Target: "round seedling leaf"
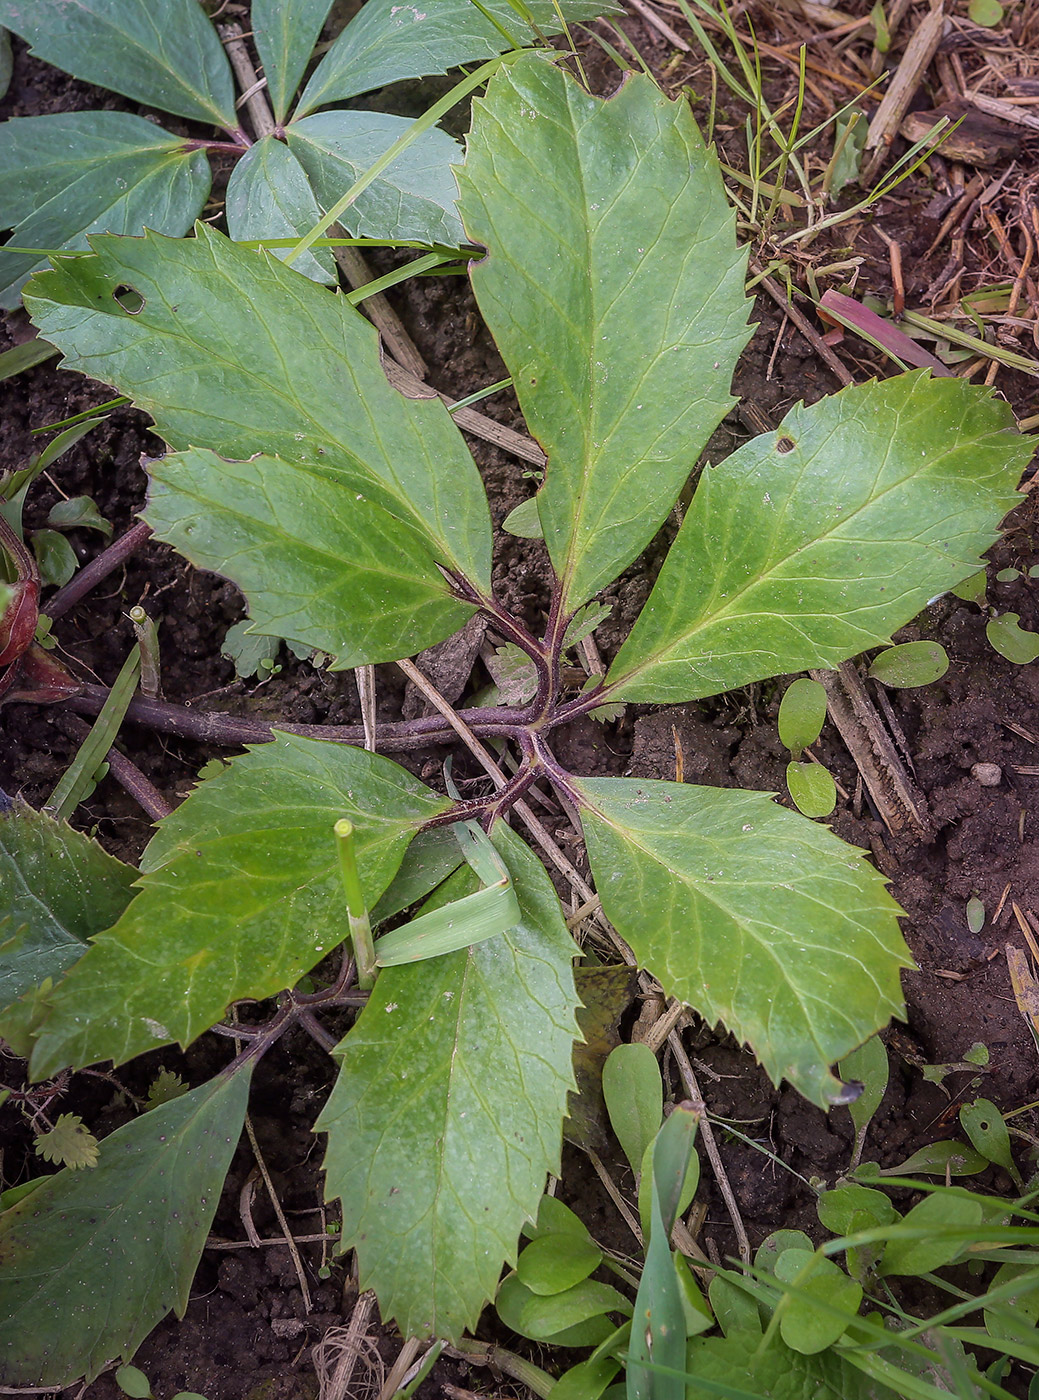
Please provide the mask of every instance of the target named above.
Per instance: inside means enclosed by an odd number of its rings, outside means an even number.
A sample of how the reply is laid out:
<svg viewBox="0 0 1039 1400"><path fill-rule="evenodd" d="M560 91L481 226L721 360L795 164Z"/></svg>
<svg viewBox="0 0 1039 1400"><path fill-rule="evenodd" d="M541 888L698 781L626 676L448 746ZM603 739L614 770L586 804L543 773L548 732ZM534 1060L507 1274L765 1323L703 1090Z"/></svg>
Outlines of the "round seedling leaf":
<svg viewBox="0 0 1039 1400"><path fill-rule="evenodd" d="M780 1229L767 1236L758 1248L754 1257L754 1266L771 1274L775 1272L776 1262L780 1254L790 1249L803 1250L812 1254L814 1247L809 1237L802 1231L786 1229Z"/></svg>
<svg viewBox="0 0 1039 1400"><path fill-rule="evenodd" d="M887 686L898 688L914 688L932 683L945 674L949 665L948 655L940 644L928 641L916 641L892 647L878 654L871 665L868 674L874 679Z"/></svg>
<svg viewBox="0 0 1039 1400"><path fill-rule="evenodd" d="M1039 658L1039 634L1019 627L1019 614L1010 612L990 620L986 626L986 635L990 644L998 653L1017 665L1027 664Z"/></svg>
<svg viewBox="0 0 1039 1400"><path fill-rule="evenodd" d="M1004 9L998 0L970 0L968 11L969 17L973 23L988 28L993 28L999 25L1004 16Z"/></svg>
<svg viewBox="0 0 1039 1400"><path fill-rule="evenodd" d="M879 1190L852 1184L826 1191L818 1198L817 1209L820 1221L831 1233L838 1236L852 1234L860 1230L893 1223L899 1216L886 1195Z"/></svg>
<svg viewBox="0 0 1039 1400"><path fill-rule="evenodd" d="M830 815L836 806L836 787L833 779L827 769L818 764L793 761L788 764L786 775L788 789L793 800L801 813L810 818L821 818Z"/></svg>
<svg viewBox="0 0 1039 1400"><path fill-rule="evenodd" d="M779 708L778 727L781 741L796 757L819 737L826 715L826 691L820 683L807 677L802 677L795 680L786 690Z"/></svg>
<svg viewBox="0 0 1039 1400"><path fill-rule="evenodd" d="M114 1378L119 1389L132 1400L150 1400L152 1393L150 1383L145 1373L135 1366L125 1363L116 1370Z"/></svg>
<svg viewBox="0 0 1039 1400"><path fill-rule="evenodd" d="M775 1275L778 1281L795 1285L797 1291L791 1295L780 1319L780 1330L784 1343L803 1354L816 1354L837 1341L857 1314L863 1291L861 1286L832 1261L812 1251L794 1248L783 1251L776 1260Z"/></svg>
<svg viewBox="0 0 1039 1400"><path fill-rule="evenodd" d="M1021 575L1018 569L1010 567L998 571L995 576L997 582L1004 583L1009 583L1013 582Z"/></svg>
<svg viewBox="0 0 1039 1400"><path fill-rule="evenodd" d="M965 601L983 605L986 598L986 570L981 570L971 575L961 583L950 590L955 596Z"/></svg>
<svg viewBox="0 0 1039 1400"><path fill-rule="evenodd" d="M531 1292L540 1296L549 1296L559 1294L586 1279L603 1261L602 1251L590 1241L582 1240L570 1232L540 1236L523 1250L517 1263L517 1275Z"/></svg>

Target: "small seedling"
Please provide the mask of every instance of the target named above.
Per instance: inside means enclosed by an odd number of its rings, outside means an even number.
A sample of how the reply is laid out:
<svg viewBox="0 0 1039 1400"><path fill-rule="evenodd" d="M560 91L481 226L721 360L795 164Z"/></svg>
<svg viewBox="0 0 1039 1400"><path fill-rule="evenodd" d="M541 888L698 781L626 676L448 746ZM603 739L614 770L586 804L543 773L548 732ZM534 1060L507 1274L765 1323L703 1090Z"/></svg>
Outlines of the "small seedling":
<svg viewBox="0 0 1039 1400"><path fill-rule="evenodd" d="M434 790L385 756L284 731L209 776L159 825L136 873L99 857L89 891L109 916L85 918L63 881L79 840L66 826L14 809L0 819L0 838L18 878L37 841L55 853L36 907L17 914L18 961L6 963L0 1029L38 1076L195 1040L239 1002L280 998L224 1072L103 1138L92 1172L60 1172L0 1217L0 1250L22 1262L0 1280L3 1373L26 1384L63 1383L133 1350L172 1305L182 1309L243 1121L252 1066L287 1031L302 1027L328 1043L322 1012L360 1010L334 1052L340 1072L316 1125L327 1137L327 1196L342 1201L343 1247L356 1250L360 1279L405 1333L455 1339L478 1319L558 1163L576 1032L575 949L548 873L504 816L528 823L527 790L546 783L579 824L604 915L665 992L748 1042L769 1074L826 1107L856 1096L831 1070L902 1009L899 972L911 963L883 877L828 830L754 792L571 773L557 755L556 730L605 706L692 701L772 676L828 667L884 644L932 598L977 570L1030 453L1004 403L965 381L911 373L792 409L781 425L705 471L647 603L604 675L583 679L563 662L577 617L635 561L669 515L707 439L730 408L729 377L748 335L745 266L716 166L686 108L636 75L610 101L595 100L548 58L523 54L499 70L475 110L458 203L468 240L488 251L470 270L476 295L549 466L535 504L554 578L544 626L531 631L492 591L490 513L481 481L456 425L438 399L405 399L385 379L374 330L342 296L201 224L192 239L95 237L91 255L61 258L26 289L31 315L71 368L107 379L149 413L172 450L151 465L147 523L194 564L231 578L246 596L253 632L323 651L335 671L413 656L457 632L475 614L530 661L536 687L531 699L461 710L474 750L502 746L516 766L484 788ZM683 1122L678 1109L661 1132L668 1161L653 1159L650 1243L660 1278ZM415 752L447 730L440 713L379 728L380 742ZM645 1374L662 1352L638 1330L631 1349ZM69 1240L101 1202L102 1230ZM52 1326L75 1297L76 1329ZM33 697L23 660L13 694ZM587 1299L560 1327L588 1323ZM635 1154L650 1124L627 1132ZM162 1257L138 1242L162 1236Z"/></svg>

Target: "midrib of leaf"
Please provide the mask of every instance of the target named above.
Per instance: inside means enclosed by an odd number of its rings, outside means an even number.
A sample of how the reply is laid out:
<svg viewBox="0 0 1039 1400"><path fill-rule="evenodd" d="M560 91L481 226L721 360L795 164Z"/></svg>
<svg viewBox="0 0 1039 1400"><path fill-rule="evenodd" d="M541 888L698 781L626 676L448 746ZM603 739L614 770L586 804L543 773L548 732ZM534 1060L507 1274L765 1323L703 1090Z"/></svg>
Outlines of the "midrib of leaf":
<svg viewBox="0 0 1039 1400"><path fill-rule="evenodd" d="M132 49L153 63L156 57L145 45L125 31L120 29L104 15L99 15L79 0L65 0L66 6L77 8L84 12L92 23L101 23L115 36L122 46L128 44ZM213 105L209 96L204 91L195 89L183 79L181 75L167 66L164 47L160 51L161 61L167 74L183 92L213 115L215 119L214 124L223 130L227 130L226 115Z"/></svg>
<svg viewBox="0 0 1039 1400"><path fill-rule="evenodd" d="M906 474L875 493L873 487L868 498L829 528L775 561L766 569L747 581L716 610L701 618L696 625L660 647L639 664L608 684L601 693L604 698L637 676L656 665L679 644L688 644L700 633L729 617L747 594L771 581L773 577L807 552L828 542L860 514L881 502L888 493L902 487L916 472L907 469ZM772 547L791 506L794 490L793 485L788 492L772 535ZM711 608L718 596L719 580L715 574L712 589L704 606L704 610ZM892 433L887 453L876 473L874 483L878 480L891 453L894 437ZM760 617L779 616L788 622L793 619L765 610L751 614L742 614L744 618L752 615ZM948 453L928 462L928 475ZM818 452L803 464L799 481ZM943 522L928 520L928 526L936 530ZM846 618L854 618L855 611L841 613ZM791 582L809 582L806 578L785 580ZM823 615L803 613L799 616L809 617ZM900 419L903 415L901 410L895 416ZM855 544L855 540L845 540L849 544ZM874 543L867 538L863 543Z"/></svg>

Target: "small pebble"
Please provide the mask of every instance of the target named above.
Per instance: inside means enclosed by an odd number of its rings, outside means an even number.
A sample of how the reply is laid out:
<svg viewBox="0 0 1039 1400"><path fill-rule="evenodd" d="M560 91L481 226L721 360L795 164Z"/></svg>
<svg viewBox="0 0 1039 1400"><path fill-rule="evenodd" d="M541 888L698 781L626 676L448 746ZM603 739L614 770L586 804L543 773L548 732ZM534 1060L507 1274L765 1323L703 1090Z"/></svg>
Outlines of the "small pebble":
<svg viewBox="0 0 1039 1400"><path fill-rule="evenodd" d="M976 763L971 769L971 775L981 786L990 787L998 786L1002 779L1002 771L998 765L991 763Z"/></svg>

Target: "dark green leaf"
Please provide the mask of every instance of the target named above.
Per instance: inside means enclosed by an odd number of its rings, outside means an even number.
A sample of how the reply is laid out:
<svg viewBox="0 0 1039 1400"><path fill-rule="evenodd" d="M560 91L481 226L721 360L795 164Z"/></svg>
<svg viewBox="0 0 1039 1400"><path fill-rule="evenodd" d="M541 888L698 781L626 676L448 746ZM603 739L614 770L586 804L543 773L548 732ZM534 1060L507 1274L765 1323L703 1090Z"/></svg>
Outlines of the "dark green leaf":
<svg viewBox="0 0 1039 1400"><path fill-rule="evenodd" d="M101 232L140 234L145 226L177 237L185 233L204 205L211 185L211 170L203 152L184 149L184 143L141 118L126 113L95 111L13 119L0 125L0 228L12 227L11 246L35 248L87 248L87 234ZM47 264L33 254L6 253L0 247L0 308L17 307L23 282L32 270Z"/></svg>
<svg viewBox="0 0 1039 1400"><path fill-rule="evenodd" d="M251 1065L230 1076L219 1077L127 1124L100 1142L98 1166L87 1172L60 1171L0 1217L0 1310L6 1322L0 1333L0 1373L8 1384L65 1387L84 1374L90 1382L115 1355L132 1355L142 1340L172 1308L183 1316L194 1274L244 1121Z"/></svg>
<svg viewBox="0 0 1039 1400"><path fill-rule="evenodd" d="M48 976L57 976L81 956L88 940L115 922L129 903L137 871L106 853L96 841L17 800L9 810L0 812L0 908L5 916L0 923L0 953L0 1007L4 1007Z"/></svg>
<svg viewBox="0 0 1039 1400"><path fill-rule="evenodd" d="M152 483L145 517L159 539L170 543L196 566L230 577L246 596L252 625L261 632L315 648L335 658L333 671L408 656L448 637L463 626L473 609L452 599L431 553L432 541L344 482L307 468L260 454L244 462L228 462L205 450L193 449L156 460L148 466Z"/></svg>
<svg viewBox="0 0 1039 1400"><path fill-rule="evenodd" d="M734 215L726 199L714 156L707 151L684 100L670 102L649 78L632 77L609 102L590 97L564 72L533 55L494 76L484 102L476 102L466 164L459 172L460 208L468 234L491 253L471 271L477 300L511 373L530 430L549 456L546 479L536 499L546 544L572 608L594 595L636 557L666 517L710 433L733 403L728 389L735 360L746 341L745 252L736 248Z"/></svg>
<svg viewBox="0 0 1039 1400"><path fill-rule="evenodd" d="M79 561L71 545L66 538L55 530L44 529L31 532L31 542L44 586L62 586L70 580L79 567Z"/></svg>
<svg viewBox="0 0 1039 1400"><path fill-rule="evenodd" d="M418 136L344 213L341 221L354 236L420 240L455 247L465 239L455 205L457 189L451 166L464 158L459 144L437 127ZM409 120L380 112L337 111L318 114L288 125L285 138L308 176L319 203L328 210L359 177L413 124Z"/></svg>
<svg viewBox="0 0 1039 1400"><path fill-rule="evenodd" d="M116 1063L174 1039L185 1045L222 1016L232 1000L264 998L292 984L348 935L333 824L345 816L353 822L364 897L372 904L387 886L419 825L450 805L388 759L340 745L280 734L273 743L260 745L199 786L159 828L142 859L141 892L118 924L97 938L87 954L51 995L51 1011L33 1057L34 1075L44 1078L62 1065L112 1058Z"/></svg>
<svg viewBox="0 0 1039 1400"><path fill-rule="evenodd" d="M917 1174L941 1176L975 1175L985 1170L989 1163L973 1146L954 1140L943 1140L924 1147L896 1166L876 1170L878 1176L910 1176Z"/></svg>
<svg viewBox="0 0 1039 1400"><path fill-rule="evenodd" d="M64 364L117 385L155 418L158 430L174 448L203 447L229 459L245 460L260 450L343 483L428 535L439 561L489 591L491 533L486 499L476 468L451 417L439 399L406 399L385 380L374 327L341 296L334 296L267 255L250 252L202 225L191 240L98 238L97 257L65 262L58 271L37 275L32 290L33 314L66 355ZM145 302L137 314L129 314L112 294L120 285L135 289Z"/></svg>
<svg viewBox="0 0 1039 1400"><path fill-rule="evenodd" d="M764 794L651 781L584 778L574 785L587 806L581 818L597 887L607 915L643 965L661 981L666 993L692 1005L710 1022L720 1020L751 1047L775 1082L784 1077L820 1107L842 1100L843 1092L828 1067L902 1009L898 970L912 963L897 924L898 907L886 892L882 877L828 830L776 806Z"/></svg>
<svg viewBox="0 0 1039 1400"><path fill-rule="evenodd" d="M210 125L233 128L237 125L232 73L222 45L196 0L77 0L73 6L62 0L0 0L0 21L31 44L33 54L84 81L104 87L149 106Z"/></svg>
<svg viewBox="0 0 1039 1400"><path fill-rule="evenodd" d="M371 911L371 920L374 927L425 898L463 862L461 849L450 826L422 830L410 844L395 876L389 887Z"/></svg>
<svg viewBox="0 0 1039 1400"><path fill-rule="evenodd" d="M296 110L299 114L401 80L446 72L465 63L485 61L510 47L509 41L480 9L490 13L520 45L535 38L508 0L482 0L479 8L469 0L436 0L436 5L402 5L393 0L368 0L359 14L341 33L309 80ZM560 32L559 10L568 22L617 11L608 0L561 0L558 11L554 0L524 0L543 35Z"/></svg>
<svg viewBox="0 0 1039 1400"><path fill-rule="evenodd" d="M898 688L911 688L930 684L943 676L948 669L949 659L944 647L935 642L917 641L890 647L877 655L870 666L868 674L885 685Z"/></svg>
<svg viewBox="0 0 1039 1400"><path fill-rule="evenodd" d="M797 756L818 738L825 720L827 700L825 688L818 682L807 677L801 677L792 682L783 695L778 716L778 729L781 742Z"/></svg>
<svg viewBox="0 0 1039 1400"><path fill-rule="evenodd" d="M886 1048L879 1035L875 1035L840 1060L839 1069L842 1079L863 1084L862 1093L847 1105L856 1132L857 1144L860 1148L867 1128L883 1099L889 1079L889 1062Z"/></svg>
<svg viewBox="0 0 1039 1400"><path fill-rule="evenodd" d="M833 778L824 766L810 762L792 762L787 765L786 780L791 797L801 813L810 818L824 818L832 813L836 804L836 788Z"/></svg>
<svg viewBox="0 0 1039 1400"><path fill-rule="evenodd" d="M1024 1189L1022 1178L1012 1155L1009 1133L1002 1114L994 1103L984 1098L979 1098L961 1106L959 1113L960 1124L976 1149L991 1162L1003 1168L1014 1181L1020 1191Z"/></svg>
<svg viewBox="0 0 1039 1400"><path fill-rule="evenodd" d="M514 1260L519 1229L536 1214L548 1170L557 1170L567 1091L572 1085L571 1050L576 1028L571 960L574 950L549 879L530 850L502 825L492 836L513 877L524 920L510 933L431 962L381 971L367 1006L337 1052L342 1061L339 1078L317 1126L328 1133L327 1194L343 1198L343 1243L357 1249L362 1287L375 1287L384 1319L395 1318L405 1334L456 1337L474 1322L497 1284L503 1262ZM440 903L472 888L471 871L449 879L436 896Z"/></svg>
<svg viewBox="0 0 1039 1400"><path fill-rule="evenodd" d="M862 1230L893 1223L900 1217L884 1192L866 1187L852 1184L825 1191L818 1199L817 1210L821 1223L834 1235L848 1235Z"/></svg>
<svg viewBox="0 0 1039 1400"><path fill-rule="evenodd" d="M96 530L108 538L112 536L113 528L109 521L102 517L94 500L88 496L78 496L59 501L51 508L47 518L47 526L58 529L88 528Z"/></svg>
<svg viewBox="0 0 1039 1400"><path fill-rule="evenodd" d="M320 220L322 213L303 167L286 144L272 135L259 139L238 161L229 177L226 194L226 216L229 235L237 241L302 237ZM336 265L328 248L304 252L292 265L299 273L329 286L337 283ZM290 255L291 248L272 249L273 256L282 261Z"/></svg>
<svg viewBox="0 0 1039 1400"><path fill-rule="evenodd" d="M10 35L5 29L0 29L0 99L5 96L9 87L13 69L13 56Z"/></svg>
<svg viewBox="0 0 1039 1400"><path fill-rule="evenodd" d="M251 0L250 23L267 82L267 89L276 122L282 123L292 101L332 4L332 0Z"/></svg>
<svg viewBox="0 0 1039 1400"><path fill-rule="evenodd" d="M826 668L888 639L932 598L977 568L979 554L994 540L999 519L1016 499L1014 490L1029 446L1015 431L1007 405L957 378L930 379L922 370L848 389L788 414L778 432L757 438L703 473L692 505L642 614L608 674L621 698L668 703L709 695L779 673Z"/></svg>

